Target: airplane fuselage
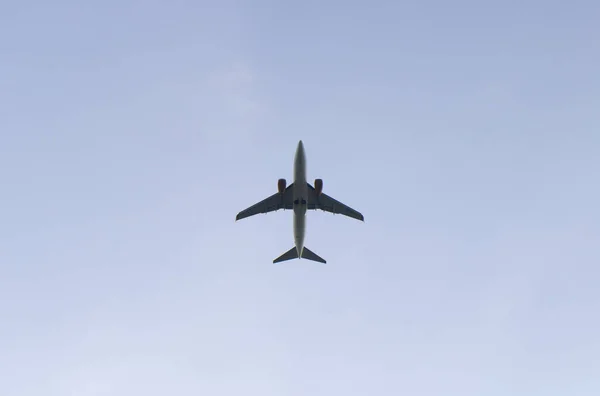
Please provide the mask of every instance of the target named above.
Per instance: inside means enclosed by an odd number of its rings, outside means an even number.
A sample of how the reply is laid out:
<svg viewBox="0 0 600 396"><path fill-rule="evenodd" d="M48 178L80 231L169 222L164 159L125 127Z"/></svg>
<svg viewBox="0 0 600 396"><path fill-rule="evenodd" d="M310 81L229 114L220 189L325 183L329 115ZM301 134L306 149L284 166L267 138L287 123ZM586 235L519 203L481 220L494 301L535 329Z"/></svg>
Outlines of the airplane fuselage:
<svg viewBox="0 0 600 396"><path fill-rule="evenodd" d="M306 217L308 196L308 192L306 174L306 157L302 141L299 141L295 155L294 164L293 204L293 228L295 244L299 257L301 257L304 244L306 224Z"/></svg>

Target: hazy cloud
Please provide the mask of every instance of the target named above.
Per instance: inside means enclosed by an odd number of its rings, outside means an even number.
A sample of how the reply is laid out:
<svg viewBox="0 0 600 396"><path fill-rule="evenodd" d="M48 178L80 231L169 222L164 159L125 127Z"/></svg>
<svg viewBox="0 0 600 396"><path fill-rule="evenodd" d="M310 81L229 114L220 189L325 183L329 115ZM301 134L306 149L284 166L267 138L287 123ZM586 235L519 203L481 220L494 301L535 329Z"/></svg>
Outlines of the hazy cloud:
<svg viewBox="0 0 600 396"><path fill-rule="evenodd" d="M265 114L266 108L264 100L259 96L257 87L258 83L258 79L256 74L246 63L235 63L209 75L208 82L211 89L215 92L219 107L227 116L239 118L248 121Z"/></svg>

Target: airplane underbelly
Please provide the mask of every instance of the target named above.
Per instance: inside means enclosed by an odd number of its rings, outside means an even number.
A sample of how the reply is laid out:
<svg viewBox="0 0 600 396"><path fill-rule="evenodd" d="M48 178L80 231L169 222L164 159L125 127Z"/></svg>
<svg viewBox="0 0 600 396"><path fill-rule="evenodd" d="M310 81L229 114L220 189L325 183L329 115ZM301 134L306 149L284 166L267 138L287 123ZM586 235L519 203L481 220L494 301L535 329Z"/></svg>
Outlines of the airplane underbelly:
<svg viewBox="0 0 600 396"><path fill-rule="evenodd" d="M306 221L306 217L304 214L300 215L294 214L293 226L294 230L294 234L295 244L297 248L301 249L303 245L304 241Z"/></svg>
<svg viewBox="0 0 600 396"><path fill-rule="evenodd" d="M293 203L294 213L298 215L303 215L307 212L308 194L308 190L307 185L305 181L299 180L301 181L295 181L294 186L294 192Z"/></svg>

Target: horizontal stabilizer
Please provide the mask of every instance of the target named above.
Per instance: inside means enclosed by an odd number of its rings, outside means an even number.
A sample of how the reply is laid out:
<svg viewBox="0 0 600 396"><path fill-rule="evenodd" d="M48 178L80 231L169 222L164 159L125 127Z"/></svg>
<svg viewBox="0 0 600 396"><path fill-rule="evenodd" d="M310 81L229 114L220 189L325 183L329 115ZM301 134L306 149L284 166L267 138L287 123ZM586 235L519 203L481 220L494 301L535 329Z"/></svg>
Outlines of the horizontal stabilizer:
<svg viewBox="0 0 600 396"><path fill-rule="evenodd" d="M294 247L274 260L273 263L277 263L293 259L298 258L298 255L296 247Z"/></svg>
<svg viewBox="0 0 600 396"><path fill-rule="evenodd" d="M296 247L294 247L274 260L273 259L273 263L277 263L290 260L299 258ZM303 247L301 258L317 262L326 263L326 261L307 248Z"/></svg>
<svg viewBox="0 0 600 396"><path fill-rule="evenodd" d="M327 262L322 258L318 256L318 255L311 251L306 247L304 247L302 253L302 258L313 261L320 262L325 264Z"/></svg>

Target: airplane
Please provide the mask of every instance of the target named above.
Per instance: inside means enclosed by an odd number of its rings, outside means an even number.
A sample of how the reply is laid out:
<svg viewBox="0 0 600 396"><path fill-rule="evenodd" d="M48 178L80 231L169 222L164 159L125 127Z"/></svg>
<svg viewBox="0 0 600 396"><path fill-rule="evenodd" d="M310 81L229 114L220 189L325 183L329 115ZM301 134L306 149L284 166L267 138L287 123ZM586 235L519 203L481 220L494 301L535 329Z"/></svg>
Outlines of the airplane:
<svg viewBox="0 0 600 396"><path fill-rule="evenodd" d="M273 264L297 258L301 258L326 264L325 260L304 246L306 223L305 219L307 210L320 210L336 214L341 214L364 222L364 216L359 212L323 193L323 179L315 179L314 186L307 182L306 175L306 156L302 140L300 140L295 153L293 174L294 182L286 187L286 179L280 178L277 183L278 192L238 213L236 217L236 221L258 214L264 214L282 209L293 209L293 229L295 246L277 258L273 260Z"/></svg>

